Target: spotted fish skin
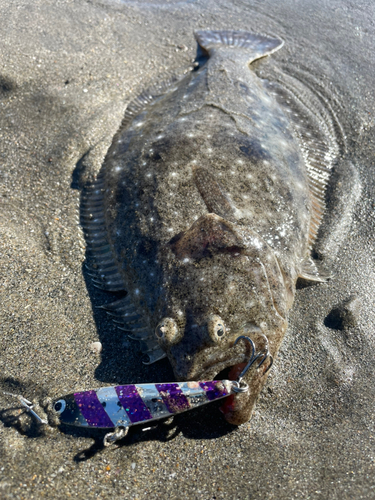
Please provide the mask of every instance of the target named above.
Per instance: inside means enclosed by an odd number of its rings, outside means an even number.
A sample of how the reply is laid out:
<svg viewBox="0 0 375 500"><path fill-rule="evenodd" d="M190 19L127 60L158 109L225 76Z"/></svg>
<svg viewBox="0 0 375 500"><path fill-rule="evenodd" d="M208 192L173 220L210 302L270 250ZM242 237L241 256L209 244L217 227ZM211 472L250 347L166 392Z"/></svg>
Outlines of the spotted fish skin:
<svg viewBox="0 0 375 500"><path fill-rule="evenodd" d="M290 118L271 92L268 83L258 78L248 65L254 60L275 52L284 44L280 39L243 32L224 31L196 32L197 41L209 57L205 64L159 92L144 93L128 113L109 150L96 184L87 199L87 210L97 211L87 228L97 256L102 248L109 247L111 257L101 265L103 281L109 289L127 289L128 297L113 307L133 318L140 318L142 324L123 328L133 331L132 337L141 340L150 354L166 352L178 380L211 379L224 368L234 365L233 376L237 376L245 356L232 348L235 339L242 334L250 335L261 350L261 334L267 335L271 355L276 356L287 326L287 314L293 302L297 276L321 280L310 258L311 249L324 207L324 190L327 177L313 179L306 165L306 155ZM259 374L248 374L249 392L235 396L224 412L227 420L237 425L249 419L256 399L266 378Z"/></svg>

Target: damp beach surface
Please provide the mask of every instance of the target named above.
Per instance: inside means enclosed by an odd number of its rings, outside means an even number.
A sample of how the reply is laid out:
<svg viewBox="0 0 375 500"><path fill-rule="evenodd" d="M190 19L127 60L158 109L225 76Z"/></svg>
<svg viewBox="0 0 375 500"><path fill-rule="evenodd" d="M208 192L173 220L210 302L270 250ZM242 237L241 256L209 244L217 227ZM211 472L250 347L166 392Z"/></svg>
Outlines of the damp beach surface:
<svg viewBox="0 0 375 500"><path fill-rule="evenodd" d="M335 168L327 193L328 208L315 255L333 276L326 284L299 287L290 317L288 331L251 421L237 428L225 423L215 403L182 415L151 430L132 429L120 448L101 449L103 433L66 427L39 429L12 397L0 395L0 497L5 498L114 498L238 498L371 499L374 495L375 440L374 417L374 243L375 206L374 153L374 69L371 63L374 51L373 5L369 2L301 2L185 1L38 2L0 2L2 17L0 52L0 388L36 401L106 385L174 381L173 373L167 361L143 367L134 343L126 339L98 306L114 298L94 288L84 266L85 254L82 231L77 221L80 181L98 170L122 118L126 103L161 75L190 65L197 52L192 31L200 29L240 29L278 35L286 44L278 53L255 64L258 76L271 79L278 70L311 83L334 113L346 139L347 152Z"/></svg>

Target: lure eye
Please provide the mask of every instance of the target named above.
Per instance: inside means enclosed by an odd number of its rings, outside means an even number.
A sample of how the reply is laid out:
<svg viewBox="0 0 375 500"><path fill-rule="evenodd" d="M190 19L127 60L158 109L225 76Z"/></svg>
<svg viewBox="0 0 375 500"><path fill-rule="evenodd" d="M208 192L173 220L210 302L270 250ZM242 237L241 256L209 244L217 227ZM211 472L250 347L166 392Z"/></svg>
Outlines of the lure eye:
<svg viewBox="0 0 375 500"><path fill-rule="evenodd" d="M177 324L172 318L164 318L157 326L155 330L155 334L159 341L168 343L173 344L180 340L181 334Z"/></svg>
<svg viewBox="0 0 375 500"><path fill-rule="evenodd" d="M54 409L57 413L61 414L65 409L66 408L66 404L65 400L61 399L54 403Z"/></svg>
<svg viewBox="0 0 375 500"><path fill-rule="evenodd" d="M215 315L211 316L208 322L208 331L210 336L212 340L216 341L220 340L225 336L226 330L224 322L218 315Z"/></svg>

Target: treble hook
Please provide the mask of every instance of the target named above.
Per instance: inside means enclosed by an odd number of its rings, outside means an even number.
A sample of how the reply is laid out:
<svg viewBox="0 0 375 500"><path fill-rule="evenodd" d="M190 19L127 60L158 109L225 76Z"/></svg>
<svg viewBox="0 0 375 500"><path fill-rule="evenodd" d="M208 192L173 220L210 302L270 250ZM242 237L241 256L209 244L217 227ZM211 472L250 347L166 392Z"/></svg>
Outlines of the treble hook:
<svg viewBox="0 0 375 500"><path fill-rule="evenodd" d="M243 378L247 372L251 367L258 359L262 358L257 367L258 370L263 364L267 358L270 358L270 363L266 370L264 371L263 376L267 373L271 367L273 363L273 357L269 354L268 347L268 340L266 336L262 334L262 336L265 340L265 347L261 350L257 354L254 342L247 336L239 336L236 340L234 344L235 346L239 340L246 340L250 345L252 350L250 358L248 362L242 371L239 375L237 379L238 387L234 389L236 393L237 392L246 392L248 389L248 385L242 381Z"/></svg>
<svg viewBox="0 0 375 500"><path fill-rule="evenodd" d="M22 396L7 392L3 391L3 394L8 395L9 395L18 399L23 407L39 422L37 423L44 424L48 424L47 420L43 419L33 410L33 406L32 402L31 402Z"/></svg>

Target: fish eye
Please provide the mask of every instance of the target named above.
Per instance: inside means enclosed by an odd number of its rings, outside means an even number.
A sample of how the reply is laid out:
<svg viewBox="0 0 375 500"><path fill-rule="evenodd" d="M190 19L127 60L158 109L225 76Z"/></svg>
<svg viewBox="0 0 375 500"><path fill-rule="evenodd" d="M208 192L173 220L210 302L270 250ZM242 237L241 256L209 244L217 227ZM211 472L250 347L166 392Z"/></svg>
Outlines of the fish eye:
<svg viewBox="0 0 375 500"><path fill-rule="evenodd" d="M226 330L224 322L220 317L221 316L214 315L212 316L211 316L208 322L208 331L211 338L215 341L220 340L225 336Z"/></svg>
<svg viewBox="0 0 375 500"><path fill-rule="evenodd" d="M218 337L222 337L225 333L225 329L224 325L223 325L219 323L217 326L216 334Z"/></svg>
<svg viewBox="0 0 375 500"><path fill-rule="evenodd" d="M60 399L54 403L54 409L56 412L61 414L65 409L66 407L66 403L64 399Z"/></svg>
<svg viewBox="0 0 375 500"><path fill-rule="evenodd" d="M162 338L164 337L166 328L165 327L165 322L163 321L161 321L157 326L155 330L155 333L157 337L161 339Z"/></svg>
<svg viewBox="0 0 375 500"><path fill-rule="evenodd" d="M158 339L165 342L173 344L177 342L180 338L181 334L177 324L172 318L165 318L161 321L160 321L155 330L155 334Z"/></svg>

